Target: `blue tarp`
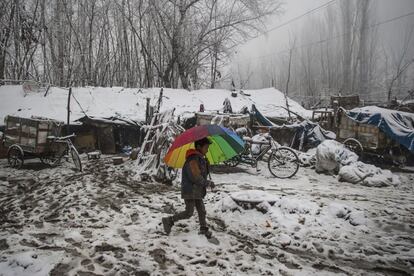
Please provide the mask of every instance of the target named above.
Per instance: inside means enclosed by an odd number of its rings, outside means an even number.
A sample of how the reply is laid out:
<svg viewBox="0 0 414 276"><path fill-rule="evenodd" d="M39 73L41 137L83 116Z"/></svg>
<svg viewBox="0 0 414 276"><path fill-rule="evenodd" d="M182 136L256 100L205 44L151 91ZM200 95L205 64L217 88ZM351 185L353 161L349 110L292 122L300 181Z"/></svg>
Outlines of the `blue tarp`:
<svg viewBox="0 0 414 276"><path fill-rule="evenodd" d="M298 124L294 124L287 127L295 128L296 131L292 145L293 147L297 146L299 150L303 150L303 149L306 144L306 148L312 148L316 147L321 143L326 140L332 140L336 139L336 134L330 131L323 129L319 124L306 120Z"/></svg>
<svg viewBox="0 0 414 276"><path fill-rule="evenodd" d="M252 108L252 114L255 118L261 125L270 127L272 129L281 129L286 128L295 130L295 136L293 137L292 146L301 150L306 146L308 148L316 147L322 142L327 139L336 139L336 134L330 131L327 131L320 127L319 124L312 122L308 120L305 120L300 123L295 123L287 125L277 126L279 125L274 124L259 111L253 103Z"/></svg>
<svg viewBox="0 0 414 276"><path fill-rule="evenodd" d="M251 110L251 112L255 118L261 125L266 126L273 126L275 125L260 112L258 110L254 104L253 103Z"/></svg>
<svg viewBox="0 0 414 276"><path fill-rule="evenodd" d="M368 106L361 108L355 108L349 111L346 111L347 116L353 120L359 123L367 124L376 126L384 132L388 137L404 146L412 152L414 152L414 114L412 113L404 112L382 108L374 106Z"/></svg>

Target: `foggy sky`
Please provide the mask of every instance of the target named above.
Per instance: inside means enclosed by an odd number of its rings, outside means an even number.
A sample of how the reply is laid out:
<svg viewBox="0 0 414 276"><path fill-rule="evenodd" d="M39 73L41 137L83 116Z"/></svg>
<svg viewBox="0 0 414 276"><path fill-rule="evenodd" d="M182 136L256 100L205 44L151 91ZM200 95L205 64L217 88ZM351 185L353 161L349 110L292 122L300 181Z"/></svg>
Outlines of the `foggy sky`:
<svg viewBox="0 0 414 276"><path fill-rule="evenodd" d="M260 36L247 42L236 48L232 54L232 59L233 63L237 62L240 58L243 62L250 61L253 63L260 63L260 59L266 59L265 55L271 55L273 53L285 50L289 48L289 39L303 35L301 32L301 26L309 23L311 19L319 16L323 16L327 8L323 8L313 13L293 22L288 25ZM274 15L267 23L267 29L277 26L328 2L330 0L285 0L283 6L283 13ZM414 11L414 0L371 0L376 7L376 23L385 20ZM379 26L379 42L388 48L399 47L399 42L403 35L402 31L409 25L414 23L414 14L403 19ZM338 0L331 5L338 7L340 0ZM315 37L315 41L320 40Z"/></svg>

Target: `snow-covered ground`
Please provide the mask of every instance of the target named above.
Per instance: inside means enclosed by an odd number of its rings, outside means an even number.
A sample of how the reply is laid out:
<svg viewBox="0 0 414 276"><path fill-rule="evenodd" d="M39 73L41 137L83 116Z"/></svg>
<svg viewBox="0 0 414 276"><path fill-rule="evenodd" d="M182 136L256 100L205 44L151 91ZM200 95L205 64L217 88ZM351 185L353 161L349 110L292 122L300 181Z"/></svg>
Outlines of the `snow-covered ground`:
<svg viewBox="0 0 414 276"><path fill-rule="evenodd" d="M236 97L231 97L231 91L216 89L188 91L181 89L164 89L161 111L176 108L175 115L181 115L191 112L199 111L200 104L204 104L206 111L222 109L225 98L229 98L234 112L239 111L244 105L250 109L252 104L256 104L257 108L266 116L275 117L288 117L287 111L279 106L286 106L283 93L273 88L256 90L245 90L245 95L240 94ZM146 98L151 98L151 105L155 105L158 100L160 88L145 89L114 87L110 88L96 87L79 87L72 90L74 97L71 101L71 122L84 116L84 112L89 115L101 117L122 116L142 122L145 118ZM46 117L66 122L66 114L68 95L68 90L55 87L50 88L46 97L41 93L31 93L25 94L21 85L5 85L0 87L0 126L3 122L5 116L12 115L24 117L39 116ZM289 98L290 109L304 117L310 118L313 113Z"/></svg>
<svg viewBox="0 0 414 276"><path fill-rule="evenodd" d="M216 167L212 176L217 185L215 192L209 192L205 200L209 223L220 243L216 246L199 235L196 214L192 219L177 223L169 236L164 235L160 223L162 217L184 208L177 182L172 186L137 181L135 176L136 166L133 160L117 166L112 165L110 156L88 161L83 155L84 172L73 172L68 163L53 169L43 167L34 161L18 171L7 167L5 159L0 161L0 275L92 275L329 275L333 274L362 275L409 275L414 273L414 213L413 174L402 174L400 185L378 188L338 182L337 177L316 174L313 169L301 168L293 179L282 180L271 177L264 163L260 165L261 171L242 166L235 168ZM243 197L243 191L254 198L262 194L273 200L275 205L263 204L257 209L245 210L238 206L229 196Z"/></svg>

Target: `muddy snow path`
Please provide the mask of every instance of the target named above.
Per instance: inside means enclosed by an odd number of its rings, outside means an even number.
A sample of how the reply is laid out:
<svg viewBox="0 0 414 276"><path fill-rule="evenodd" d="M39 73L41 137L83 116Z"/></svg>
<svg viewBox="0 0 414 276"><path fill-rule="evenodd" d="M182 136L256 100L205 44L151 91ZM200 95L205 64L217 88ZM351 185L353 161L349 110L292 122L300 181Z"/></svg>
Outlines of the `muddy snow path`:
<svg viewBox="0 0 414 276"><path fill-rule="evenodd" d="M292 261L296 269L295 274L310 267L319 270L352 275L358 274L411 275L414 271L414 176L409 174L401 175L402 184L397 187L376 188L340 182L333 176L316 174L313 169L301 168L296 176L289 180L273 179L263 163L260 173L246 167L234 168L239 172L236 176L228 173L228 169L217 170L218 174L214 177L222 192L227 194L244 189L262 190L272 194L279 198L273 206L265 206L266 213L262 214L256 210L243 210L232 205L232 201L224 199L220 201L222 208L216 208L215 214L230 226L227 230L255 239L257 243L270 244L283 251L282 256Z"/></svg>
<svg viewBox="0 0 414 276"><path fill-rule="evenodd" d="M8 168L4 159L0 161L0 275L166 275L170 274L193 275L277 275L366 274L403 275L413 273L414 251L414 201L412 176L406 174L400 187L372 188L338 182L334 177L316 174L310 169L301 169L294 179L278 180L269 176L265 168L258 175L255 170L242 167L234 169L217 168L212 176L218 188L206 197L207 220L221 244L217 247L198 234L197 217L176 224L169 237L163 234L160 222L162 217L184 208L177 183L172 186L134 181L134 163L130 162L114 167L109 157L94 161L84 161L85 169L80 173L73 172L67 164L53 169L29 165L19 171ZM230 192L242 190L263 190L279 198L273 206L264 206L259 210L246 210L236 205L229 197Z"/></svg>

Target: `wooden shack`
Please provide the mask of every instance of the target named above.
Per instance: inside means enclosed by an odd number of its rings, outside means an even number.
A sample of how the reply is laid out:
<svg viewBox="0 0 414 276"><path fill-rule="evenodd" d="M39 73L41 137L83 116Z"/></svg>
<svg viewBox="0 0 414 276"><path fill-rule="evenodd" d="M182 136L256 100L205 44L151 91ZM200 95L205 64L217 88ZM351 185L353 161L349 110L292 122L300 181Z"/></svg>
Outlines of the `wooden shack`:
<svg viewBox="0 0 414 276"><path fill-rule="evenodd" d="M140 144L142 139L140 131L141 127L141 123L126 119L116 117L104 118L90 116L86 116L76 120L82 124L70 126L76 134L75 144L79 151L86 152L98 150L105 154L111 154L121 152L124 146L138 147Z"/></svg>

